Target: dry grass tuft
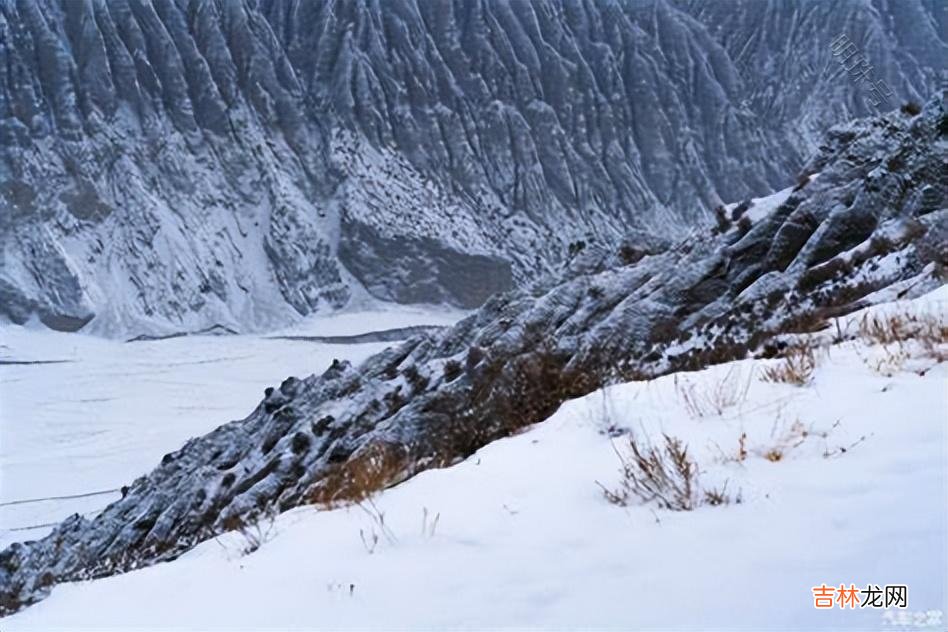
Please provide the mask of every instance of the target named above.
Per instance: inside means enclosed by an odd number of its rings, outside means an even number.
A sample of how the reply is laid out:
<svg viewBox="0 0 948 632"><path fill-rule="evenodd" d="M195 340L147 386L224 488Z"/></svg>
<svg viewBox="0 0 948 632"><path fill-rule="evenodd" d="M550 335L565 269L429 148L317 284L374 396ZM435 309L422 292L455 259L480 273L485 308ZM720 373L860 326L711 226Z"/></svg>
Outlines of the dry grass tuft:
<svg viewBox="0 0 948 632"><path fill-rule="evenodd" d="M755 445L752 449L748 447L749 439L747 433L742 431L738 439L736 450L725 450L718 444L713 444L719 452L717 462L743 464L751 454L772 463L778 463L786 460L792 452L812 439L825 440L829 437L830 432L838 426L838 422L825 431L814 430L812 425L806 425L798 419L791 422L782 419L778 413L769 437L763 445Z"/></svg>
<svg viewBox="0 0 948 632"><path fill-rule="evenodd" d="M790 345L783 351L782 360L779 364L764 368L761 375L761 379L766 382L791 384L798 386L806 386L812 379L813 373L817 365L816 348L808 342L802 342L797 344Z"/></svg>
<svg viewBox="0 0 948 632"><path fill-rule="evenodd" d="M272 539L275 535L275 525L276 513L268 512L256 519L249 521L235 514L227 517L221 523L225 531L235 531L240 534L243 541L239 551L240 555L248 555L255 552L264 544Z"/></svg>
<svg viewBox="0 0 948 632"><path fill-rule="evenodd" d="M863 361L872 371L881 376L888 377L893 377L897 373L903 370L906 363L911 357L909 352L904 346L898 345L883 345L881 348L881 354L875 357L862 357Z"/></svg>
<svg viewBox="0 0 948 632"><path fill-rule="evenodd" d="M659 447L641 443L632 435L628 435L626 455L616 449L621 465L620 471L621 477L618 488L610 489L599 483L605 497L611 504L626 507L636 500L641 504L656 504L661 508L676 511L690 511L702 504L716 506L731 503L731 498L726 492L726 485L721 489L702 489L699 482L699 467L688 453L687 447L680 439L663 434L663 445Z"/></svg>
<svg viewBox="0 0 948 632"><path fill-rule="evenodd" d="M710 506L719 506L729 504L732 502L739 505L742 501L742 496L740 491L732 498L727 491L727 480L720 489L714 488L708 490L704 490L703 495L703 503Z"/></svg>
<svg viewBox="0 0 948 632"><path fill-rule="evenodd" d="M358 507L363 510L373 523L370 526L359 530L360 539L366 551L369 555L373 554L380 542L380 534L390 544L396 544L397 538L385 522L385 514L374 502L370 497L358 503Z"/></svg>
<svg viewBox="0 0 948 632"><path fill-rule="evenodd" d="M373 443L352 456L345 462L334 465L310 490L310 502L331 507L353 503L360 504L370 499L378 492L402 480L405 476L407 468L407 455L402 447L390 444Z"/></svg>
<svg viewBox="0 0 948 632"><path fill-rule="evenodd" d="M610 490L600 485L608 501L619 506L628 506L635 497L644 504L653 502L666 509L681 511L688 511L695 508L699 501L697 480L698 474L697 464L689 457L686 446L679 439L665 435L663 448L640 444L633 435L628 435L628 455L616 451L622 465L620 472L622 476L618 489Z"/></svg>
<svg viewBox="0 0 948 632"><path fill-rule="evenodd" d="M689 415L694 418L701 418L723 414L727 409L740 404L746 400L751 381L752 372L745 377L739 368L733 367L718 381L698 383L692 381L685 377L676 375L674 379L675 390Z"/></svg>
<svg viewBox="0 0 948 632"><path fill-rule="evenodd" d="M778 415L771 433L772 444L754 450L757 455L772 463L782 462L795 450L815 436L824 438L828 437L829 431L814 433L812 426L807 426L797 418L789 424Z"/></svg>
<svg viewBox="0 0 948 632"><path fill-rule="evenodd" d="M877 373L890 377L902 369L909 359L933 360L936 364L948 360L948 327L942 319L934 314L888 313L882 314L865 315L859 322L858 335L865 343L881 347L881 356L870 359L864 358L864 362Z"/></svg>
<svg viewBox="0 0 948 632"><path fill-rule="evenodd" d="M859 334L865 340L882 345L902 345L910 341L916 341L930 357L935 357L939 362L947 360L945 346L948 345L948 325L939 317L929 313L917 314L901 314L865 315L859 323Z"/></svg>
<svg viewBox="0 0 948 632"><path fill-rule="evenodd" d="M741 464L745 462L749 453L747 447L748 438L747 433L742 431L742 432L738 439L737 448L733 453L726 453L719 445L714 444L720 453L719 463L734 463Z"/></svg>

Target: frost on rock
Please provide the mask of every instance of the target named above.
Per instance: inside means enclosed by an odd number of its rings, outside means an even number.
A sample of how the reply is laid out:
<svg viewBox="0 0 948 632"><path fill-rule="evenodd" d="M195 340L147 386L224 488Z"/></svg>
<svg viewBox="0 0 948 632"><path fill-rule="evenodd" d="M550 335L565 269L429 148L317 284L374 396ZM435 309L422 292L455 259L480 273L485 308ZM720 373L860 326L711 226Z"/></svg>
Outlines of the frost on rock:
<svg viewBox="0 0 948 632"><path fill-rule="evenodd" d="M375 488L394 484L422 470L452 464L491 441L546 418L563 402L617 379L639 379L773 351L774 335L822 329L831 319L881 300L918 296L944 283L947 189L940 173L946 150L944 104L934 98L917 118L895 113L859 121L832 132L809 166L821 175L757 218L747 230L708 231L687 240L640 252L627 244L615 249L580 248L559 281L492 296L481 309L448 330L417 336L356 366L336 361L320 375L288 380L268 392L248 418L228 423L166 455L158 467L130 484L122 497L92 519L71 517L40 541L12 545L0 555L0 606L6 613L45 597L54 583L111 574L175 557L197 543L270 511L282 511L304 503L341 501L358 496L345 477L371 475ZM896 157L901 162L898 171L877 169ZM933 196L913 195L918 190L935 191Z"/></svg>
<svg viewBox="0 0 948 632"><path fill-rule="evenodd" d="M0 318L21 323L36 315L50 327L128 337L198 331L215 325L242 332L285 326L306 313L343 306L364 289L382 299L476 306L493 292L524 286L555 269L574 242L617 244L632 229L679 239L721 201L744 200L789 185L826 126L870 113L864 86L847 80L829 45L841 32L862 43L892 92L890 108L907 99L923 100L933 88L948 49L934 28L933 5L919 2L748 3L737 13L728 2L575 2L571 0L431 2L404 0L379 2L262 0L257 2L0 0Z"/></svg>

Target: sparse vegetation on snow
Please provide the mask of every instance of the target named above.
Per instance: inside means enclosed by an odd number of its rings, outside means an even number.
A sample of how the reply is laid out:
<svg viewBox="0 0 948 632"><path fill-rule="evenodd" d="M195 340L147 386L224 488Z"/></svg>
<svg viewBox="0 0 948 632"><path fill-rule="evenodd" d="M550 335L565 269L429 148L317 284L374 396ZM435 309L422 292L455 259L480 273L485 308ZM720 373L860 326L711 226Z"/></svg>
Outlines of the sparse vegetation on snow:
<svg viewBox="0 0 948 632"><path fill-rule="evenodd" d="M104 580L59 585L51 598L4 621L11 630L70 626L115 627L170 626L183 619L211 629L245 625L337 627L490 627L525 620L538 625L656 627L673 620L676 626L727 627L740 607L743 622L756 628L771 626L775 612L794 612L801 627L826 623L825 613L812 608L808 587L841 578L908 583L912 602L922 609L943 607L946 513L932 510L932 501L945 493L944 385L948 366L931 357L922 376L909 366L885 378L867 367L861 357L888 344L914 345L904 323L946 313L944 289L923 299L875 308L840 320L839 329L855 334L834 343L832 336L819 337L826 359L816 364L806 387L788 389L786 384L748 378L781 359L745 359L686 374L695 391L710 393L727 383L746 393L719 413L695 417L681 394L681 374L614 385L565 404L543 423L482 448L453 467L425 472L395 487L365 494L366 502L339 504L327 511L307 505L276 516L273 531L249 556L232 554L246 544L241 528L200 545L179 560ZM879 625L879 611L839 611L833 625L863 628ZM629 590L647 596L649 608L628 608ZM706 591L712 585L742 585L742 591ZM421 593L431 608L406 607ZM387 461L369 459L369 474ZM88 609L87 603L109 603L109 608Z"/></svg>

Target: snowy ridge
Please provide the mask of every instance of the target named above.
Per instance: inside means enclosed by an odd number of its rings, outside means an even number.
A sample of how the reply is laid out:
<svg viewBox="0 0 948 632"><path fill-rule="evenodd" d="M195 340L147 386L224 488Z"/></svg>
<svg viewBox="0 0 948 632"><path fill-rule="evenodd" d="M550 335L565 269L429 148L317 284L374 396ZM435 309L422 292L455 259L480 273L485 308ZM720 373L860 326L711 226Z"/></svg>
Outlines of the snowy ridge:
<svg viewBox="0 0 948 632"><path fill-rule="evenodd" d="M432 307L386 307L311 317L296 326L268 335L193 336L130 343L19 326L6 326L0 334L0 458L3 464L0 491L0 549L16 541L41 538L57 523L75 513L91 516L121 496L119 489L140 473L143 463L153 463L191 437L211 431L223 421L243 417L275 375L308 375L314 366L328 366L334 358L358 363L392 343L375 341L367 344L324 344L286 339L292 336L308 338L314 336L372 338L371 332L393 327L448 326L465 314ZM36 499L75 495L79 498L45 501ZM100 490L113 490L107 494L82 496Z"/></svg>
<svg viewBox="0 0 948 632"><path fill-rule="evenodd" d="M860 44L892 93L886 109L933 94L948 53L936 5L923 1L851 0L840 3L746 3L658 0L618 3L565 0L417 2L133 0L0 0L0 190L0 318L20 324L36 317L49 326L126 338L225 327L246 333L287 325L310 313L331 311L364 297L475 307L494 292L528 284L556 267L578 241L612 247L629 233L678 238L706 222L709 209L787 186L827 126L872 112L863 86L847 80L830 44L842 32Z"/></svg>

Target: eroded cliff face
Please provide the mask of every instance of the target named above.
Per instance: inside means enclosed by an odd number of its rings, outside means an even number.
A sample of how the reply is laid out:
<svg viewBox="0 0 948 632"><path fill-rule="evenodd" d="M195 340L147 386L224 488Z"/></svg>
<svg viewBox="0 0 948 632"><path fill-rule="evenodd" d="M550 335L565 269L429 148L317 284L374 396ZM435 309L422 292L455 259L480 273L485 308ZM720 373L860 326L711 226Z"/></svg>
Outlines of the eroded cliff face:
<svg viewBox="0 0 948 632"><path fill-rule="evenodd" d="M632 229L679 236L704 218L710 206L785 186L815 145L815 132L868 111L865 90L842 73L830 43L843 32L859 45L892 91L891 106L930 94L947 57L937 4L878 0L836 3L758 2L744 4L650 0L643 2L346 1L100 0L0 0L0 316L21 322L35 314L50 325L118 335L192 330L218 324L237 330L269 328L315 310L342 306L365 290L383 299L476 305L492 292L523 283L557 265L572 242L615 242Z"/></svg>
<svg viewBox="0 0 948 632"><path fill-rule="evenodd" d="M244 420L233 421L165 456L161 464L123 489L123 496L92 519L73 516L40 541L14 545L0 554L0 615L42 599L54 583L115 573L174 558L201 541L255 520L258 516L307 503L358 500L360 490L384 488L424 469L452 464L491 441L546 418L562 403L614 380L641 379L777 350L785 333L819 331L832 319L875 302L918 296L945 283L948 260L948 183L943 175L948 149L948 120L942 99L935 99L918 116L897 112L833 128L806 169L817 177L741 210L744 216L688 239L643 247L637 242L610 249L592 245L577 251L560 277L492 297L482 308L450 329L415 337L366 360L359 368L337 361L320 375L288 380L268 390L258 407Z"/></svg>

